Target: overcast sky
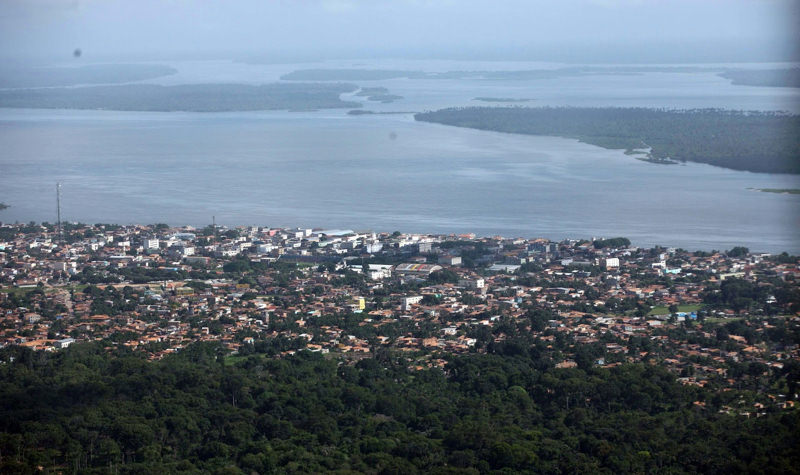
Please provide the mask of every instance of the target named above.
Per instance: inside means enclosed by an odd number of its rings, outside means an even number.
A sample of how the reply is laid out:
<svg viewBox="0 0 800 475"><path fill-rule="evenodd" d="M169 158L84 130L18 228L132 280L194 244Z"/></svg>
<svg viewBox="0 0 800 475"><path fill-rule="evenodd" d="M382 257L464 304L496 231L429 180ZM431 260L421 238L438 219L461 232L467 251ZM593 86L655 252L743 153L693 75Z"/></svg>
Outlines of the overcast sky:
<svg viewBox="0 0 800 475"><path fill-rule="evenodd" d="M118 60L175 58L184 56L218 58L256 55L278 59L307 58L346 58L388 56L494 59L518 59L575 62L759 61L797 59L793 47L800 42L796 25L800 25L799 0L232 0L0 0L0 58L68 59L76 48L83 49L83 60Z"/></svg>

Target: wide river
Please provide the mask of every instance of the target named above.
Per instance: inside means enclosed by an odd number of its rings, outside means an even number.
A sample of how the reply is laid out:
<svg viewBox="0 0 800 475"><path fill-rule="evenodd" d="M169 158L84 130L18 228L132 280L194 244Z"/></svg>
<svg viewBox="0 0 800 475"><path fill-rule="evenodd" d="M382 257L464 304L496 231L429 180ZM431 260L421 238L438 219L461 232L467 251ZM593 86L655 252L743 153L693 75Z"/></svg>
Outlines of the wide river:
<svg viewBox="0 0 800 475"><path fill-rule="evenodd" d="M0 213L1 221L56 221L55 183L62 182L62 213L66 221L208 225L215 215L217 223L230 225L303 226L414 232L497 234L512 237L580 238L626 236L639 246L663 245L695 249L727 249L740 244L764 252L800 252L800 195L757 192L755 188L800 188L800 177L732 171L705 165L657 165L639 161L617 150L608 150L562 138L512 135L415 122L411 114L348 116L345 110L304 112L173 113L0 109L0 201L11 206ZM365 104L366 109L380 111L419 111L451 106L482 105L474 97L508 97L536 99L525 105L636 106L681 108L718 107L731 109L799 111L798 89L735 86L711 73L649 73L623 76L585 76L532 81L422 80L352 81L365 86L383 86L405 98L391 104ZM301 68L367 67L432 71L498 69L508 70L533 69L531 64L428 62L384 63L372 62L291 65L253 65L223 62L173 63L179 74L149 82L168 84L199 82L272 82L284 73Z"/></svg>

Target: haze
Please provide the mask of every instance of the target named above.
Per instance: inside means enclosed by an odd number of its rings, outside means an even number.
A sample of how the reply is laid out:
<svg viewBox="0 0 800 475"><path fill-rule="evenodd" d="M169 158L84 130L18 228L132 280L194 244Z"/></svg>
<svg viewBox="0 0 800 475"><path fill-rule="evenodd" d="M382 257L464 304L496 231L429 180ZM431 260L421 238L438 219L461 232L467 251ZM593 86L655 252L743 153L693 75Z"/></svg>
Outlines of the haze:
<svg viewBox="0 0 800 475"><path fill-rule="evenodd" d="M658 62L795 61L798 57L795 45L800 43L795 25L800 24L798 2L791 0L676 0L666 1L628 0L575 0L559 2L532 0L397 0L393 1L353 0L245 1L217 2L194 0L3 0L0 4L0 57L6 60L71 60L74 49L81 48L83 61L111 61L173 58L256 59L282 61L380 57L538 60L568 62Z"/></svg>

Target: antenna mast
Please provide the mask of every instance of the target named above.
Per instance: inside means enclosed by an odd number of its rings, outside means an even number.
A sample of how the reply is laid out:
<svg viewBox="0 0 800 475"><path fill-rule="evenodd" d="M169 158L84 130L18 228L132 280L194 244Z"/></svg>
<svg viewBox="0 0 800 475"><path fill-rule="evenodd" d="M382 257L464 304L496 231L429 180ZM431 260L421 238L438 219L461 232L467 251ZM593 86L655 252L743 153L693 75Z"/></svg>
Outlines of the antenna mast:
<svg viewBox="0 0 800 475"><path fill-rule="evenodd" d="M63 241L63 234L61 222L61 207L60 203L61 195L61 186L60 182L57 182L56 190L57 192L57 229L60 242Z"/></svg>

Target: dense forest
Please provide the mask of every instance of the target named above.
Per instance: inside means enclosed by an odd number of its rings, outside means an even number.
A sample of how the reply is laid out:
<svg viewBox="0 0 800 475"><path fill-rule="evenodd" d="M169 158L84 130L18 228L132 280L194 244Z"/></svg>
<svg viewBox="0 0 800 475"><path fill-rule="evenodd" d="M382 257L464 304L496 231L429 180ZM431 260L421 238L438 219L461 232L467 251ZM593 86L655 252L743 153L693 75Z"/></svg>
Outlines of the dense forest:
<svg viewBox="0 0 800 475"><path fill-rule="evenodd" d="M800 473L800 419L798 411L768 411L756 418L721 412L725 404L750 397L747 391L726 391L680 385L669 372L652 364L627 364L605 370L582 363L578 368L556 369L539 347L512 342L491 343L486 354L443 356L443 368L422 369L412 366L404 355L378 349L360 361L349 364L305 351L281 359L267 356L281 349L279 340L263 342L233 358L215 344L197 343L159 361L99 344L79 344L55 353L37 352L14 346L0 351L0 472L11 473L437 473Z"/></svg>
<svg viewBox="0 0 800 475"><path fill-rule="evenodd" d="M800 116L780 113L727 111L715 109L691 110L671 110L636 108L577 108L472 107L446 109L414 115L417 120L478 129L523 134L560 136L579 139L583 142L607 148L632 150L651 148L650 159L657 161L677 160L699 162L739 170L774 173L800 173Z"/></svg>
<svg viewBox="0 0 800 475"><path fill-rule="evenodd" d="M167 86L137 84L118 86L99 86L75 88L25 89L0 91L0 107L25 108L103 109L129 111L185 111L208 112L266 110L305 110L329 108L354 108L362 106L359 102L341 101L340 94L357 90L357 86L346 84L273 84L259 85L227 84L207 84Z"/></svg>

